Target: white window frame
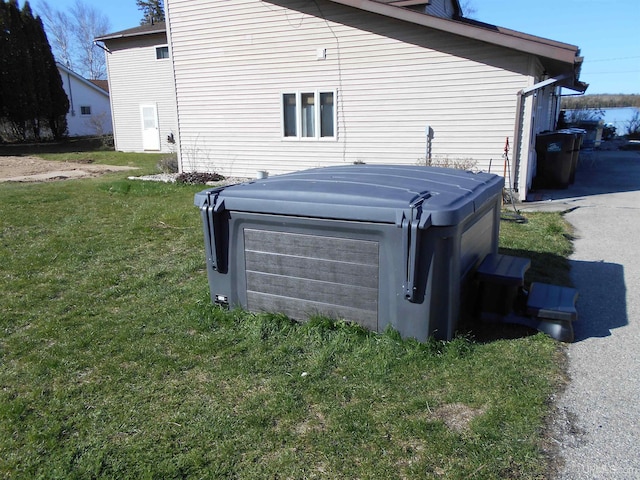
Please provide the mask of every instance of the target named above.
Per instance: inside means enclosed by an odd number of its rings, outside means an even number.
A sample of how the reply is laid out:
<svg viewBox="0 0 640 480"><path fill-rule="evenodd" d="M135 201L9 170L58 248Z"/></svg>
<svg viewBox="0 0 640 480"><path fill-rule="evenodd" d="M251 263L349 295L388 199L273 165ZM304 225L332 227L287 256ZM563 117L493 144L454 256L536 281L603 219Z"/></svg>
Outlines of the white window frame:
<svg viewBox="0 0 640 480"><path fill-rule="evenodd" d="M168 45L161 45L156 47L155 49L156 61L160 61L169 59L170 58L170 54L168 49ZM166 49L167 53L167 56L165 57L158 57L158 53L160 50L161 49Z"/></svg>
<svg viewBox="0 0 640 480"><path fill-rule="evenodd" d="M333 141L337 140L337 90L333 89L303 89L295 91L285 91L281 92L279 97L280 103L280 110L281 136L284 141ZM322 113L321 94L333 94L333 109L332 113L333 135L329 136L321 136L321 121ZM313 136L302 136L303 116L302 99L304 95L308 95L313 93L314 97L314 132ZM284 103L285 95L295 95L295 107L296 135L285 136L285 110Z"/></svg>
<svg viewBox="0 0 640 480"><path fill-rule="evenodd" d="M81 116L91 116L92 114L92 110L90 105L81 105L80 108ZM84 113L84 111L82 111L86 109L88 109L88 113Z"/></svg>

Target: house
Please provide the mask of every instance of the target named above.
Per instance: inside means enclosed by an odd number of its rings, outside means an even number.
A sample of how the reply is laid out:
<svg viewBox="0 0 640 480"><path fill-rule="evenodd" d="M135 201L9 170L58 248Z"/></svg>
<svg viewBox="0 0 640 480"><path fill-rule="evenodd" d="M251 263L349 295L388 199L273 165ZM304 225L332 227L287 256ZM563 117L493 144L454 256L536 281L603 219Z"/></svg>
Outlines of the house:
<svg viewBox="0 0 640 480"><path fill-rule="evenodd" d="M107 67L111 96L111 105L114 127L114 141L116 150L131 152L173 152L177 130L177 119L173 75L164 23L157 24L145 25L97 37L95 42L101 42L106 52Z"/></svg>
<svg viewBox="0 0 640 480"><path fill-rule="evenodd" d="M170 0L165 2L169 51L174 72L178 116L179 160L182 171L213 171L232 176L254 176L258 170L278 174L317 166L358 163L424 164L429 163L470 163L481 170L504 174L521 199L525 197L535 173L535 133L555 128L561 87L582 91L587 87L579 81L581 61L578 47L462 18L458 0L233 0L201 2Z"/></svg>
<svg viewBox="0 0 640 480"><path fill-rule="evenodd" d="M69 100L69 111L67 115L68 136L85 136L111 134L112 130L111 112L108 85L106 81L86 79L58 62L57 67L62 80L64 90Z"/></svg>

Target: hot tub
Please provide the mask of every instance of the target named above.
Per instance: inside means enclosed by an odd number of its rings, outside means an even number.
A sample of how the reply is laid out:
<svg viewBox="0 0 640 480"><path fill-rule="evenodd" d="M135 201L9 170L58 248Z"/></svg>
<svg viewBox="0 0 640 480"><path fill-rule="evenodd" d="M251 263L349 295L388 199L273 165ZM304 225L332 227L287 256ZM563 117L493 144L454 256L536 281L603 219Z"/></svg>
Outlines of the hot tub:
<svg viewBox="0 0 640 480"><path fill-rule="evenodd" d="M450 339L455 332L473 271L487 254L497 252L501 198L504 180L496 175L441 168L381 165L349 165L308 170L202 191L195 195L195 205L200 208L203 225L209 286L213 303L255 311L281 312L301 322L317 314L352 321L378 333L391 326L404 337Z"/></svg>

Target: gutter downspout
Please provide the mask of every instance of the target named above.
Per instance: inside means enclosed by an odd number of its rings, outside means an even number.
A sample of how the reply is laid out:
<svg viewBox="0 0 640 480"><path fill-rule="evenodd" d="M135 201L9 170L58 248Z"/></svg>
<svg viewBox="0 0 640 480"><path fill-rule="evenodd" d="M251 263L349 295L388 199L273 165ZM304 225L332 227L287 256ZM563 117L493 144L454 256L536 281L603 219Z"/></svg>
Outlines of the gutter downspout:
<svg viewBox="0 0 640 480"><path fill-rule="evenodd" d="M67 73L67 80L69 92L70 110L71 116L74 117L75 115L75 111L73 98L72 91L71 81L69 72L65 72Z"/></svg>
<svg viewBox="0 0 640 480"><path fill-rule="evenodd" d="M517 97L516 109L515 128L514 126L513 147L514 151L512 157L512 162L510 176L510 180L512 180L513 185L507 185L511 190L517 192L518 190L517 186L519 179L519 175L518 175L521 159L521 139L520 137L522 129L523 119L523 104L524 94L522 89L516 93Z"/></svg>
<svg viewBox="0 0 640 480"><path fill-rule="evenodd" d="M185 162L183 156L186 150L183 146L182 141L182 127L180 117L180 111L178 104L177 84L172 35L170 26L172 18L171 11L170 12L171 6L166 1L164 5L165 17L165 32L169 53L169 57L171 62L172 84L172 90L173 110L175 114L175 123L172 127L171 132L173 134L174 127L177 132L177 138L175 137L176 152L178 164L178 171L181 173L185 171Z"/></svg>
<svg viewBox="0 0 640 480"><path fill-rule="evenodd" d="M102 45L96 41L94 40L93 44L107 53L110 54L111 52L107 47Z"/></svg>
<svg viewBox="0 0 640 480"><path fill-rule="evenodd" d="M521 190L517 188L520 180L520 166L522 159L521 137L524 123L524 100L530 95L548 86L565 79L569 76L565 74L554 78L550 78L523 89L517 92L516 115L514 131L514 150L512 158L513 160L511 168L510 177L513 181L513 185L509 185L512 190L518 192ZM525 184L523 193L525 197L527 188Z"/></svg>
<svg viewBox="0 0 640 480"><path fill-rule="evenodd" d="M104 50L105 54L105 60L107 72L107 79L109 83L108 89L109 99L110 114L112 127L112 133L115 151L118 151L118 144L117 123L115 119L114 99L112 93L112 88L110 80L111 79L110 70L110 63L108 55L112 53L106 45L100 45L96 40L93 44Z"/></svg>

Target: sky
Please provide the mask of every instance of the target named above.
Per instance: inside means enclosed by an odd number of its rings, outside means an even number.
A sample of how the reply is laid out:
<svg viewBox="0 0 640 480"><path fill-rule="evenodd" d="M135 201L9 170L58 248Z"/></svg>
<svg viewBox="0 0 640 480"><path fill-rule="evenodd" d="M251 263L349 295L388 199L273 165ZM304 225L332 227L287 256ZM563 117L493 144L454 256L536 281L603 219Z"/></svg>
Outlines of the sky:
<svg viewBox="0 0 640 480"><path fill-rule="evenodd" d="M640 94L640 0L461 0L462 4L468 3L475 11L471 17L477 20L537 36L578 46L584 59L580 80L590 85L586 94L611 93ZM135 0L82 0L109 17L113 32L138 26L142 17ZM51 7L68 12L76 0L48 0ZM32 7L37 14L39 0L31 0Z"/></svg>

